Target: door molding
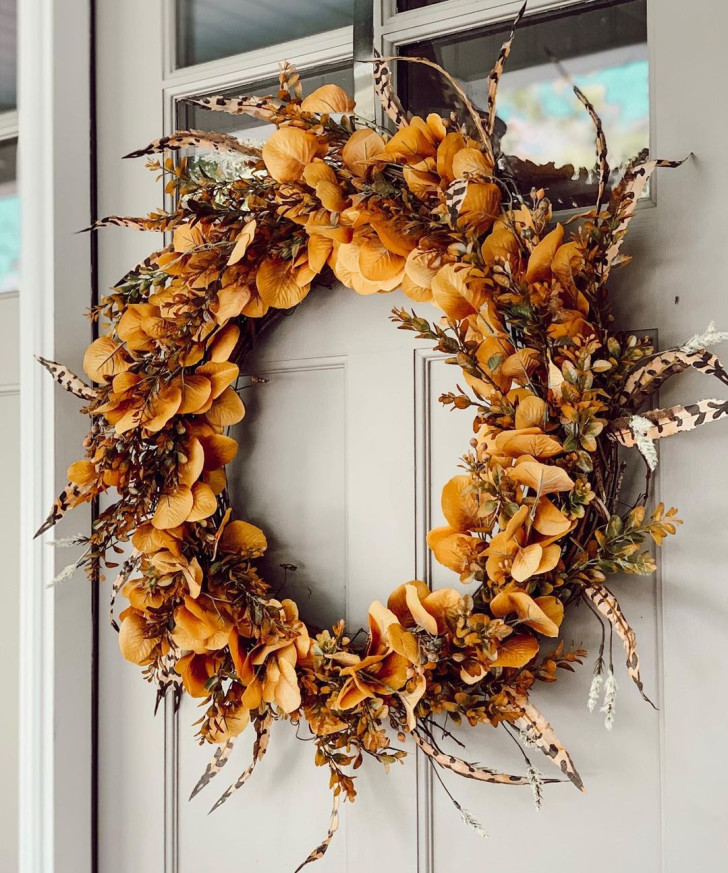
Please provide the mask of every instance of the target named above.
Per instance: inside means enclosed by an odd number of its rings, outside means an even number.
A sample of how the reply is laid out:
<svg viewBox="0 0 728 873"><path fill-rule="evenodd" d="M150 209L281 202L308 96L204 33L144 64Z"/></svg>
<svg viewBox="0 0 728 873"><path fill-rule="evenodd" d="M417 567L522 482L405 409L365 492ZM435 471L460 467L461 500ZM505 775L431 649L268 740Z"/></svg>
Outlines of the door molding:
<svg viewBox="0 0 728 873"><path fill-rule="evenodd" d="M47 586L57 571L55 549L42 538L32 539L43 513L64 483L69 447L76 447L82 428L76 400L56 395L53 383L32 358L37 354L59 359L76 369L91 330L77 317L90 303L89 236L75 234L89 223L90 162L88 157L90 128L89 0L24 0L18 5L19 109L19 190L22 201L21 234L22 287L19 296L20 320L21 499L20 504L20 630L19 873L51 873L69 870L91 872L91 670L91 619L88 589L79 578L57 590ZM69 532L89 529L82 513L76 512Z"/></svg>

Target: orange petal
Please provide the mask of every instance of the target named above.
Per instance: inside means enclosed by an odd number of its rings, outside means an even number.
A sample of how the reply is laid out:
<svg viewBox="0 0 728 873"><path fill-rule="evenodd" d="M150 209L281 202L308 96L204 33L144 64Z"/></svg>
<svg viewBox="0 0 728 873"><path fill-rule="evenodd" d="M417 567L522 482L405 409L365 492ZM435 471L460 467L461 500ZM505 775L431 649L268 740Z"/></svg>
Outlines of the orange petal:
<svg viewBox="0 0 728 873"><path fill-rule="evenodd" d="M357 177L364 177L369 169L371 160L384 152L385 143L381 136L369 128L362 128L353 133L342 150L342 159L345 166Z"/></svg>
<svg viewBox="0 0 728 873"><path fill-rule="evenodd" d="M227 387L237 380L239 373L239 367L233 363L227 362L218 362L210 361L197 367L195 371L196 375L203 375L210 380L211 386L211 397L214 399L220 396Z"/></svg>
<svg viewBox="0 0 728 873"><path fill-rule="evenodd" d="M519 582L523 582L530 578L537 570L542 557L543 551L542 547L538 544L534 543L524 548L519 549L513 561L511 569L511 574L514 579Z"/></svg>
<svg viewBox="0 0 728 873"><path fill-rule="evenodd" d="M77 485L87 487L94 484L98 480L99 476L93 463L89 460L80 460L68 466L67 477L69 481Z"/></svg>
<svg viewBox="0 0 728 873"><path fill-rule="evenodd" d="M186 520L193 505L193 497L191 489L187 486L179 486L179 487L160 496L158 505L152 520L153 527L164 530L176 527Z"/></svg>
<svg viewBox="0 0 728 873"><path fill-rule="evenodd" d="M240 328L234 324L228 324L216 332L212 341L209 346L209 359L214 362L227 362L239 340L240 334Z"/></svg>
<svg viewBox="0 0 728 873"><path fill-rule="evenodd" d="M182 399L182 393L176 385L166 385L149 399L143 412L142 420L143 427L150 432L158 432L176 415L180 407Z"/></svg>
<svg viewBox="0 0 728 873"><path fill-rule="evenodd" d="M491 665L495 667L507 667L514 668L523 667L537 655L539 650L539 644L535 637L529 634L513 635L507 638L499 644L496 659Z"/></svg>
<svg viewBox="0 0 728 873"><path fill-rule="evenodd" d="M539 499L534 517L533 528L545 536L560 536L567 532L572 526L572 522L555 505L552 501L545 497Z"/></svg>
<svg viewBox="0 0 728 873"><path fill-rule="evenodd" d="M105 376L113 377L129 368L129 362L123 350L123 345L108 336L102 336L93 342L86 350L83 361L83 369L94 382L103 382Z"/></svg>
<svg viewBox="0 0 728 873"><path fill-rule="evenodd" d="M396 277L401 277L405 261L404 257L391 252L379 238L373 238L365 241L360 248L358 262L359 269L363 277L372 282L378 282L396 279Z"/></svg>
<svg viewBox="0 0 728 873"><path fill-rule="evenodd" d="M354 108L355 104L353 100L340 86L333 84L327 84L314 91L303 100L300 107L303 111L320 114L341 113L351 112Z"/></svg>
<svg viewBox="0 0 728 873"><path fill-rule="evenodd" d="M220 543L221 550L230 552L241 551L259 555L264 553L267 548L267 540L262 530L254 525L243 521L233 521L227 525L223 533Z"/></svg>
<svg viewBox="0 0 728 873"><path fill-rule="evenodd" d="M536 493L542 495L555 492L570 491L574 488L574 482L562 468L550 465L543 464L535 460L527 460L506 471L512 480L529 487Z"/></svg>
<svg viewBox="0 0 728 873"><path fill-rule="evenodd" d="M294 182L300 178L304 168L315 157L318 146L316 138L311 134L298 128L290 127L282 127L273 132L263 147L262 152L263 160L270 175L278 182Z"/></svg>
<svg viewBox="0 0 728 873"><path fill-rule="evenodd" d="M179 483L190 487L198 480L202 472L204 464L204 453L203 448L200 442L197 438L192 438L187 446L186 453L187 460L183 462L180 459L179 474Z"/></svg>
<svg viewBox="0 0 728 873"><path fill-rule="evenodd" d="M478 511L478 501L473 489L473 479L468 473L452 477L443 488L441 501L442 509L449 526L457 531L469 531L479 526Z"/></svg>
<svg viewBox="0 0 728 873"><path fill-rule="evenodd" d="M417 587L411 584L405 585L405 599L409 610L418 625L432 635L437 635L437 624L436 620L425 608L422 604Z"/></svg>
<svg viewBox="0 0 728 873"><path fill-rule="evenodd" d="M297 271L293 262L274 258L267 258L261 263L256 278L256 286L262 301L268 306L283 309L293 308L308 295L309 285L300 286L296 280Z"/></svg>
<svg viewBox="0 0 728 873"><path fill-rule="evenodd" d="M526 275L526 281L531 282L546 280L551 277L551 265L557 250L562 242L564 234L564 227L560 223L536 245L529 258Z"/></svg>
<svg viewBox="0 0 728 873"><path fill-rule="evenodd" d="M182 388L181 401L177 414L183 415L196 413L207 404L211 397L212 385L209 379L202 375L187 375L181 383Z"/></svg>
<svg viewBox="0 0 728 873"><path fill-rule="evenodd" d="M124 658L136 664L141 665L148 663L149 657L154 649L157 641L146 636L146 623L142 615L135 611L126 611L120 625L119 638L119 644L121 652Z"/></svg>
<svg viewBox="0 0 728 873"><path fill-rule="evenodd" d="M419 580L413 580L412 582L401 585L392 592L389 597L387 603L387 607L397 618L402 623L406 625L410 623L411 615L407 606L406 587L408 584L414 588L419 599L422 600L430 593L429 587L423 582Z"/></svg>
<svg viewBox="0 0 728 873"><path fill-rule="evenodd" d="M186 520L190 522L194 522L202 520L211 516L217 510L217 500L211 488L206 484L202 482L197 482L192 486L193 506L188 515Z"/></svg>
<svg viewBox="0 0 728 873"><path fill-rule="evenodd" d="M547 410L547 405L542 399L534 395L531 395L519 401L516 411L515 420L515 425L517 429L529 427L542 427L544 423Z"/></svg>
<svg viewBox="0 0 728 873"><path fill-rule="evenodd" d="M238 449L238 444L236 440L225 435L219 434L214 434L200 438L204 452L204 466L207 471L215 470L231 462L236 456Z"/></svg>
<svg viewBox="0 0 728 873"><path fill-rule="evenodd" d="M257 223L255 219L251 219L244 226L237 237L235 245L227 262L228 266L238 263L245 255L249 245L253 241L257 227Z"/></svg>
<svg viewBox="0 0 728 873"><path fill-rule="evenodd" d="M237 423L242 420L245 414L245 408L242 401L235 391L231 388L227 388L213 403L212 407L206 414L206 418L209 423L216 427L226 427Z"/></svg>

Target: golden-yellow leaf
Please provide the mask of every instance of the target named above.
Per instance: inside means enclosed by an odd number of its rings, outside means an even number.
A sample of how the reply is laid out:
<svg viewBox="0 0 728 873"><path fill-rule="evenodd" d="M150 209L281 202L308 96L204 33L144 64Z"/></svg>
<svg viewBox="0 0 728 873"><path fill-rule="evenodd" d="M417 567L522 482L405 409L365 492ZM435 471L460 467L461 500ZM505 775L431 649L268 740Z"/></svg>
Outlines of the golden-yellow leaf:
<svg viewBox="0 0 728 873"><path fill-rule="evenodd" d="M297 181L301 176L306 165L312 161L316 154L318 146L316 138L311 134L298 128L290 127L282 127L273 132L263 147L262 152L263 160L269 173L276 181L285 183Z"/></svg>
<svg viewBox="0 0 728 873"><path fill-rule="evenodd" d="M198 481L192 487L193 505L187 517L187 521L194 522L202 520L212 515L217 510L217 500L212 490L207 484Z"/></svg>
<svg viewBox="0 0 728 873"><path fill-rule="evenodd" d="M86 350L83 361L83 369L94 382L103 382L105 377L113 377L129 368L129 361L123 349L123 345L108 336L102 336L93 342Z"/></svg>
<svg viewBox="0 0 728 873"><path fill-rule="evenodd" d="M254 238L257 226L257 219L252 219L244 225L237 238L235 245L227 262L229 266L238 263L245 255L250 244Z"/></svg>
<svg viewBox="0 0 728 873"><path fill-rule="evenodd" d="M226 388L223 392L213 403L210 409L205 415L208 422L215 427L225 427L233 425L242 420L245 414L245 408L243 402L233 388Z"/></svg>
<svg viewBox="0 0 728 873"><path fill-rule="evenodd" d="M229 523L225 528L221 538L220 545L221 550L227 552L241 551L255 555L262 555L267 550L267 539L261 529L247 522L238 520Z"/></svg>
<svg viewBox="0 0 728 873"><path fill-rule="evenodd" d="M355 102L340 86L333 84L327 84L314 91L301 102L301 109L306 112L322 114L351 112L355 106Z"/></svg>
<svg viewBox="0 0 728 873"><path fill-rule="evenodd" d="M163 530L167 530L178 526L186 520L193 505L193 495L190 487L182 485L160 496L157 508L151 522L154 527Z"/></svg>
<svg viewBox="0 0 728 873"><path fill-rule="evenodd" d="M256 278L256 285L262 301L268 306L280 309L286 309L294 307L304 299L308 293L310 286L306 285L300 286L296 280L297 271L293 262L274 258L267 258L261 263Z"/></svg>
<svg viewBox="0 0 728 873"><path fill-rule="evenodd" d="M342 159L345 166L357 177L365 177L374 158L381 155L384 150L385 143L381 136L369 128L361 128L353 133L342 150Z"/></svg>

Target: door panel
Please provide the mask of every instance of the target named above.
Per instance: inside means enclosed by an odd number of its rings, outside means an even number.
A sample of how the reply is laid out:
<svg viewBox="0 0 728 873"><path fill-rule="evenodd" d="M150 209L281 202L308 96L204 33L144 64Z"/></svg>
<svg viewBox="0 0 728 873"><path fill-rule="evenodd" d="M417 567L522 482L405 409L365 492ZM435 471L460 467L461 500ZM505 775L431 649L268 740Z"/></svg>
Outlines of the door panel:
<svg viewBox="0 0 728 873"><path fill-rule="evenodd" d="M528 788L486 786L442 774L447 786L491 834L487 843L466 827L435 779L430 818L427 770L411 757L388 776L372 763L358 771L358 797L320 869L356 873L371 869L448 873L482 859L511 870L611 871L622 858L625 871L677 873L696 861L717 870L725 840L726 806L714 775L728 768L725 749L714 728L728 719L721 657L728 611L723 550L728 472L725 462L725 428L717 425L662 445L656 497L678 505L685 525L662 552L663 577L618 579L614 587L637 632L646 687L660 712L650 709L631 686L615 649L619 689L615 730L606 732L600 714L588 714L585 704L600 633L590 614L577 609L565 626L565 642L591 650L584 667L535 692L536 700L571 753L588 789L581 797L570 784L546 786L543 810L536 815ZM397 294L363 298L340 288L321 288L262 341L246 371L270 380L245 390L249 413L239 427L240 453L231 473L237 511L272 533L268 572L281 579L280 563L296 564L283 589L324 624L344 614L353 629L364 623L368 604L416 575L436 586L460 585L454 575L432 561L423 545L428 528L441 523L440 492L468 448L471 415L442 408L437 398L457 382L459 373L386 321L392 305L411 305ZM313 752L285 722L274 729L270 754L244 788L211 817L206 810L248 764L252 737L243 735L226 770L191 804L186 799L212 752L194 745L195 705L185 700L177 721L152 718L153 692L118 654L115 634L102 627L101 857L104 873L174 873L244 864L249 870L293 869L325 833L330 808L326 774L313 766ZM728 325L728 297L717 292L723 236L725 114L706 111L698 95L728 74L721 38L728 13L704 0L689 5L666 0L648 5L653 154L673 159L695 150L699 160L658 175L650 203L639 209L626 247L636 260L612 282L618 324L635 331L660 327L661 346L678 344L716 319L719 329ZM102 212L137 214L162 197L138 164L120 163L119 156L161 134L161 62L142 71L130 65L122 47L134 43L147 58L162 58L162 28L142 0L120 4L99 0L99 79ZM463 728L470 759L522 773L526 763L504 731ZM103 284L110 284L154 245L150 238L118 230L101 241ZM663 406L721 393L699 376L686 376L663 393ZM546 776L555 775L548 761L532 752L533 763Z"/></svg>

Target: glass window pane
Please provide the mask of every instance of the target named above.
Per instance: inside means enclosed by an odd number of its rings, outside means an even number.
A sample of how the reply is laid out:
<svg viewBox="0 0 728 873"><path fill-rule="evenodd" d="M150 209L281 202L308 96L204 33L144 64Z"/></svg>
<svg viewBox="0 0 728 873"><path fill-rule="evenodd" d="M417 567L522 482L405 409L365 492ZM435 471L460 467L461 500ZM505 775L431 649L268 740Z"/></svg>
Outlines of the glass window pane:
<svg viewBox="0 0 728 873"><path fill-rule="evenodd" d="M210 61L312 35L352 24L354 0L176 0L177 32L177 67L184 67Z"/></svg>
<svg viewBox="0 0 728 873"><path fill-rule="evenodd" d="M554 205L562 208L589 205L594 201L596 187L593 171L595 160L594 130L591 120L550 58L560 59L574 81L592 101L603 122L608 143L610 163L614 170L649 145L649 98L645 0L611 1L528 17L519 27L498 93L496 130L503 155L524 194L534 186L546 188ZM402 54L433 59L459 80L476 106L487 105L487 76L510 27L501 25L406 46ZM441 77L428 68L400 63L399 76L400 90L408 109L418 114L434 111L447 115L458 101Z"/></svg>
<svg viewBox="0 0 728 873"><path fill-rule="evenodd" d="M444 2L444 0L397 0L397 12L404 12L438 4L439 3Z"/></svg>
<svg viewBox="0 0 728 873"><path fill-rule="evenodd" d="M17 53L16 24L16 0L0 0L0 112L11 110L17 106L16 94L17 77L16 70Z"/></svg>
<svg viewBox="0 0 728 873"><path fill-rule="evenodd" d="M234 115L208 110L202 107L179 101L177 105L177 128L231 133L263 141L274 130L274 126L264 121L244 115ZM301 74L301 83L304 96L325 84L331 83L339 85L349 94L353 94L354 84L352 65L350 63L342 66L329 66ZM221 91L222 96L258 96L275 95L279 87L278 77Z"/></svg>
<svg viewBox="0 0 728 873"><path fill-rule="evenodd" d="M0 293L18 290L19 284L20 223L19 202L16 179L16 157L17 145L15 141L0 142Z"/></svg>

